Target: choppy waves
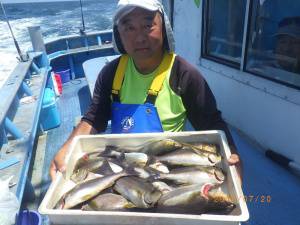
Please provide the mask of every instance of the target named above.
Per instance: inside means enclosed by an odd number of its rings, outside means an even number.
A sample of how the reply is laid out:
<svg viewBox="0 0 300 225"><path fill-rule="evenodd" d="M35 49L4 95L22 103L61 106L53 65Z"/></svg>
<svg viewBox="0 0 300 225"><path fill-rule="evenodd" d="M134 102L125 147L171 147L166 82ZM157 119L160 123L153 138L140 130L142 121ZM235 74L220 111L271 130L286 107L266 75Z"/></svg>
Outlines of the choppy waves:
<svg viewBox="0 0 300 225"><path fill-rule="evenodd" d="M52 40L58 37L78 33L82 25L81 18L79 1L77 2L65 2L43 3L10 4L5 4L6 13L10 21L11 26L22 51L24 52L31 47L30 39L28 33L28 27L33 26L40 26L44 37L45 42ZM83 1L83 11L85 19L86 30L91 31L102 30L111 28L111 22L114 11L116 7L117 0L95 0L91 1ZM18 55L9 31L8 26L4 19L2 12L0 12L0 87L1 87L18 62L16 58Z"/></svg>

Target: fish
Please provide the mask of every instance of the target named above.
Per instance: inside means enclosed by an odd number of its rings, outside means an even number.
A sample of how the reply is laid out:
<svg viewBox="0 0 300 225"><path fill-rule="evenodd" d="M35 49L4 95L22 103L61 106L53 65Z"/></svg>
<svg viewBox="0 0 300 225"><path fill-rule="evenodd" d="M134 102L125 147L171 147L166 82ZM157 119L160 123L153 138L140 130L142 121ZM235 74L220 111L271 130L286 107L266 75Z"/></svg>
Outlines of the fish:
<svg viewBox="0 0 300 225"><path fill-rule="evenodd" d="M205 184L203 183L219 184L223 183L225 179L225 175L223 171L219 168L214 166L194 166L190 167L185 167L171 170L169 173L161 173L154 175L154 179L159 179L172 181L177 184L186 184L184 185L193 184Z"/></svg>
<svg viewBox="0 0 300 225"><path fill-rule="evenodd" d="M149 155L156 156L170 152L174 151L174 150L182 148L182 144L179 142L172 139L164 139L162 140L153 140L144 145L140 151Z"/></svg>
<svg viewBox="0 0 300 225"><path fill-rule="evenodd" d="M90 172L89 172L86 170L80 170L76 173L72 174L73 175L69 178L74 182L77 183L84 182L82 181L93 179L99 177L103 177L103 175L102 174L98 174Z"/></svg>
<svg viewBox="0 0 300 225"><path fill-rule="evenodd" d="M156 170L157 171L161 172L162 173L168 173L170 172L168 167L164 164L163 163L158 161L153 161L155 162L149 163L148 167Z"/></svg>
<svg viewBox="0 0 300 225"><path fill-rule="evenodd" d="M80 158L80 163L77 162L74 168L73 173L81 169L86 169L88 171L92 172L102 166L106 158L102 157L94 157L96 158L88 159L84 161L81 159Z"/></svg>
<svg viewBox="0 0 300 225"><path fill-rule="evenodd" d="M213 188L211 188L207 193L206 195L208 200L206 206L206 208L207 212L211 212L211 213L215 212L219 214L229 214L236 206L236 205L231 198L231 197L220 190Z"/></svg>
<svg viewBox="0 0 300 225"><path fill-rule="evenodd" d="M197 185L192 185L188 186L180 187L168 192L163 194L161 198L159 199L158 204L160 206L165 206L188 205L193 202L196 197L199 196L205 187L205 185L201 184L195 184Z"/></svg>
<svg viewBox="0 0 300 225"><path fill-rule="evenodd" d="M131 167L130 165L128 165L124 167L128 167L131 170L135 171L138 177L148 180L156 180L156 178L161 172L153 168L147 166L143 167L136 167L138 166Z"/></svg>
<svg viewBox="0 0 300 225"><path fill-rule="evenodd" d="M210 153L218 153L219 151L218 147L216 147L218 146L214 144L202 143L192 143L194 144L186 143L182 143L182 145L186 147L190 147L192 149L196 151L200 151Z"/></svg>
<svg viewBox="0 0 300 225"><path fill-rule="evenodd" d="M126 199L123 196L111 193L105 193L107 194L102 194L88 201L88 203L81 208L82 210L87 211L91 211L110 210L118 210L134 208L137 207L132 203L130 202Z"/></svg>
<svg viewBox="0 0 300 225"><path fill-rule="evenodd" d="M138 177L145 179L151 178L155 176L158 173L152 173L152 171L148 170L150 169L139 167L132 167L132 169L136 172Z"/></svg>
<svg viewBox="0 0 300 225"><path fill-rule="evenodd" d="M90 159L90 164L86 164L74 171L70 178L73 182L77 183L81 182L86 179L87 179L88 174L92 172L103 176L104 175L109 175L114 173L109 164L107 160L101 157L102 158L95 158L91 160Z"/></svg>
<svg viewBox="0 0 300 225"><path fill-rule="evenodd" d="M146 155L148 154L137 152L134 152L130 153L124 153L122 156L125 161L130 165L136 165L142 167L144 167L147 163L149 159L150 158Z"/></svg>
<svg viewBox="0 0 300 225"><path fill-rule="evenodd" d="M147 154L140 152L120 152L111 148L106 148L106 149L101 155L105 157L112 157L121 162L122 163L126 162L126 163L131 165L134 166L138 166L142 167L146 165L149 160L149 158Z"/></svg>
<svg viewBox="0 0 300 225"><path fill-rule="evenodd" d="M159 155L173 151L182 147L182 144L172 139L164 139L160 140L154 139L146 142L140 145L134 146L121 146L107 145L105 151L106 152L111 151L112 153L121 152L127 153L132 152L139 152L144 153L150 156Z"/></svg>
<svg viewBox="0 0 300 225"><path fill-rule="evenodd" d="M101 155L101 153L105 150L103 149L97 149L91 152L87 152L89 153L84 152L82 155L77 161L74 168L75 168L76 171L79 168L83 167L90 162L96 159L102 158Z"/></svg>
<svg viewBox="0 0 300 225"><path fill-rule="evenodd" d="M228 213L232 211L236 206L235 204L228 195L221 191L216 189L218 186L207 183L203 185L193 185L181 187L174 190L166 193L162 196L158 202L158 209L163 209L169 212L194 213L198 214L210 212L215 211L222 211Z"/></svg>
<svg viewBox="0 0 300 225"><path fill-rule="evenodd" d="M184 147L180 149L157 157L155 159L168 165L179 166L212 166L217 164L217 163L221 162L222 157L218 154L191 150L190 148Z"/></svg>
<svg viewBox="0 0 300 225"><path fill-rule="evenodd" d="M122 177L131 175L127 172L123 170L122 172L106 176L93 179L89 180L79 183L73 188L62 196L61 200L58 202L57 207L62 206L62 209L69 209L77 205L94 197L100 193L102 191L107 188L111 187L115 182L117 180Z"/></svg>
<svg viewBox="0 0 300 225"><path fill-rule="evenodd" d="M158 190L162 192L162 194L164 194L171 191L175 189L175 188L170 186L164 182L160 181L155 181L151 183L153 184L152 185Z"/></svg>
<svg viewBox="0 0 300 225"><path fill-rule="evenodd" d="M70 178L73 182L78 183L83 181L87 178L89 171L85 169L79 169L73 173Z"/></svg>
<svg viewBox="0 0 300 225"><path fill-rule="evenodd" d="M161 196L162 194L161 192L154 187L151 183L146 181L143 179L136 177L126 177L119 179L115 184L113 188L113 189L124 197L135 205L136 207L141 208L153 208Z"/></svg>

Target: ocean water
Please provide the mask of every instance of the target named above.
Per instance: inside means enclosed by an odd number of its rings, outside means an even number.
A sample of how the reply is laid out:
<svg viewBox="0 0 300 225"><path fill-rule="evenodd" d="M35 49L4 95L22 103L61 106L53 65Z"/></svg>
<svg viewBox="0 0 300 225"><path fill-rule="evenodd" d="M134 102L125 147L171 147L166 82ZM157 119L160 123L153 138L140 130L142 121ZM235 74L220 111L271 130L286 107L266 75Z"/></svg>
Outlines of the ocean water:
<svg viewBox="0 0 300 225"><path fill-rule="evenodd" d="M15 36L20 46L22 52L26 52L31 46L30 40L27 27L40 25L45 42L55 39L60 36L64 36L74 34L78 34L79 30L82 26L80 7L80 1L67 1L65 2L55 2L33 3L9 4L4 4L4 7L11 26ZM86 31L97 31L111 28L112 17L117 5L117 0L82 0ZM18 55L2 11L0 8L0 87L1 87L18 62L16 58Z"/></svg>

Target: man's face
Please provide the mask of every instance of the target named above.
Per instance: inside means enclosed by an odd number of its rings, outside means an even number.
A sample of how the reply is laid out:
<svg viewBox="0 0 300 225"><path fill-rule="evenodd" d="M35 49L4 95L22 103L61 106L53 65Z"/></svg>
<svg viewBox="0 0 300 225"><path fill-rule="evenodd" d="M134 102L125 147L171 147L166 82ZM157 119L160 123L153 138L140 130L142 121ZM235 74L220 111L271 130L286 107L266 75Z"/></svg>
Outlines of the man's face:
<svg viewBox="0 0 300 225"><path fill-rule="evenodd" d="M156 57L162 53L163 49L163 43L162 20L161 15L157 12L153 12L145 10L140 8L136 8L131 12L127 15L122 18L118 25L118 31L119 31L122 43L127 53L135 59L151 59L152 57Z"/></svg>

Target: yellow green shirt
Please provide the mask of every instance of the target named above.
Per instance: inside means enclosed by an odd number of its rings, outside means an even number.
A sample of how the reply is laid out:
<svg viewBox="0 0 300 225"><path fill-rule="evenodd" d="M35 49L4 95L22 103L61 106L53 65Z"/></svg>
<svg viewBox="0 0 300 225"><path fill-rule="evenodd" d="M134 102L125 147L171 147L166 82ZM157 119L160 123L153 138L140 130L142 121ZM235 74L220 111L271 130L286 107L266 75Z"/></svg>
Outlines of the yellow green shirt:
<svg viewBox="0 0 300 225"><path fill-rule="evenodd" d="M181 97L176 94L171 88L169 84L169 80L171 71L169 71L164 82L161 90L158 95L155 103L164 131L169 131L173 132L178 131L182 131L186 120L186 111L182 102ZM147 92L157 72L157 69L151 73L147 74L142 74L138 72L135 66L132 58L130 57L127 65L123 83L120 92L120 99L121 103L130 104L144 104L147 97Z"/></svg>

